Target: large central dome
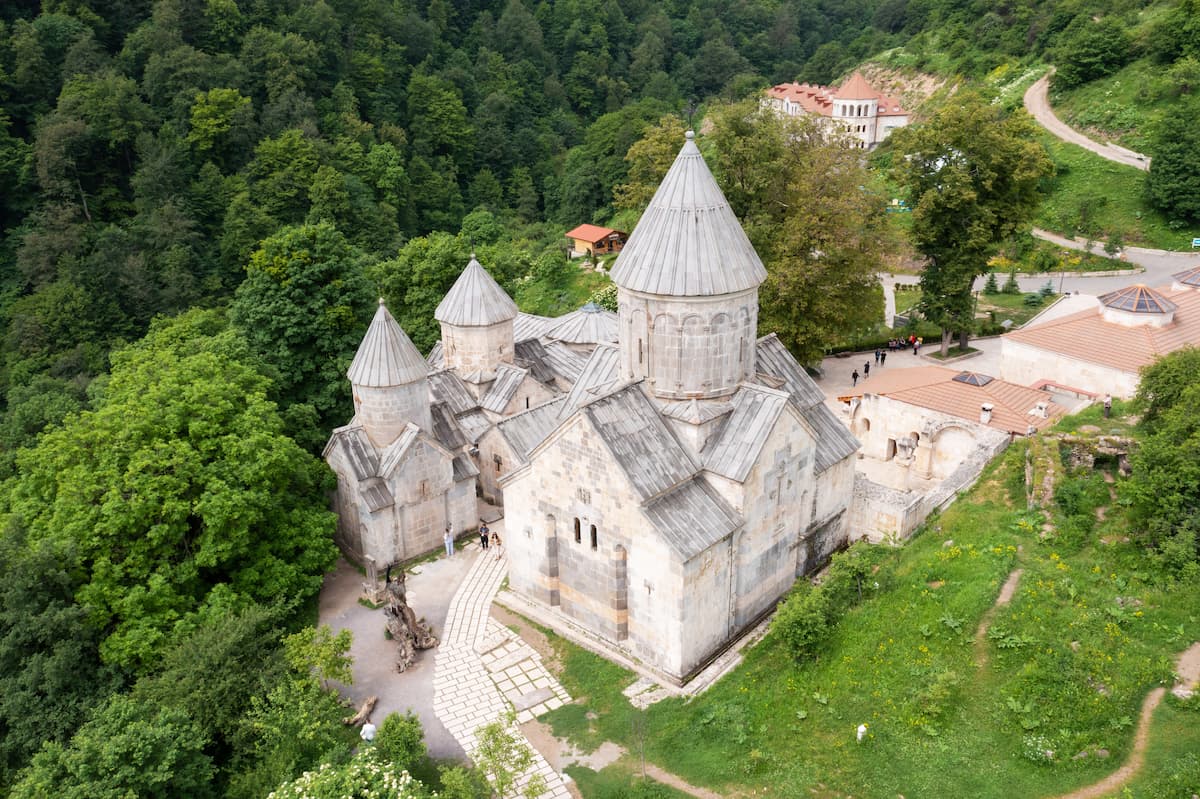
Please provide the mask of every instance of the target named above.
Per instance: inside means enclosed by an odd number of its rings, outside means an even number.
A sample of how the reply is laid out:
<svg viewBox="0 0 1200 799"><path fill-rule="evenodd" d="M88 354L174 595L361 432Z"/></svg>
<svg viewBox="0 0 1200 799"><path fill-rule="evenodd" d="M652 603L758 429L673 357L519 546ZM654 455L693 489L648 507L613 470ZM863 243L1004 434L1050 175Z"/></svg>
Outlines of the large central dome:
<svg viewBox="0 0 1200 799"><path fill-rule="evenodd" d="M612 269L611 276L618 287L651 294L684 297L710 296L733 293L756 287L766 279L766 270L708 168L694 140L694 134L689 131L684 145L634 230Z"/></svg>

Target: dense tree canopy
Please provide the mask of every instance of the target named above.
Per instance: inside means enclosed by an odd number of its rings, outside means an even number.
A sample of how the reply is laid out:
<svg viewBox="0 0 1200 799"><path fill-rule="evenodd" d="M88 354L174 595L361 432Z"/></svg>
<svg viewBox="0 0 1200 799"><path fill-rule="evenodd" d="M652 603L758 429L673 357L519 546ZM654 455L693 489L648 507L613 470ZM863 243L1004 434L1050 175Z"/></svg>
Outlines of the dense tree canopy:
<svg viewBox="0 0 1200 799"><path fill-rule="evenodd" d="M100 649L106 661L142 669L155 661L172 630L199 612L234 606L248 599L265 600L314 594L334 556L331 513L325 509L326 470L282 433L280 417L265 397L269 383L256 371L246 345L209 313L193 312L173 322L157 324L145 341L114 354L112 376L96 409L72 416L18 457L17 474L7 486L6 512L27 527L30 543L75 550L85 574L75 597L106 634Z"/></svg>

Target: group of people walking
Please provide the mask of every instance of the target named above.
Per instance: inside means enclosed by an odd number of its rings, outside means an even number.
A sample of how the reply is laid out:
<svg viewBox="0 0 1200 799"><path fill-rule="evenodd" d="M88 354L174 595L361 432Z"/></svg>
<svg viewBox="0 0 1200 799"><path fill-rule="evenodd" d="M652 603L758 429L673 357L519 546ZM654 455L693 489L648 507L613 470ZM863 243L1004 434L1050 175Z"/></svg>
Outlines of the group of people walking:
<svg viewBox="0 0 1200 799"><path fill-rule="evenodd" d="M911 348L914 355L918 355L922 342L921 337L911 336L907 339L902 338L889 340L887 349L876 348L874 352L874 364L881 369L886 363L888 352L900 349ZM852 386L856 386L859 378L868 379L873 362L867 361L864 365L861 373L856 369L852 371Z"/></svg>
<svg viewBox="0 0 1200 799"><path fill-rule="evenodd" d="M480 545L482 550L495 552L495 560L499 560L504 556L504 551L500 536L489 529L486 523L481 520L479 529ZM455 539L451 525L446 525L443 538L446 557L453 556Z"/></svg>

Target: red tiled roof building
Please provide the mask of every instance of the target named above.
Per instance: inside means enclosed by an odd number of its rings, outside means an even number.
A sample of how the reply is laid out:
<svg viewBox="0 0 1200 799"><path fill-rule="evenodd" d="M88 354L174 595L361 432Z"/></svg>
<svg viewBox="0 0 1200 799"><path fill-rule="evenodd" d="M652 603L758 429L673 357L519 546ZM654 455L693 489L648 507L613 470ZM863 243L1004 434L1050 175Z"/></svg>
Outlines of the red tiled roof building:
<svg viewBox="0 0 1200 799"><path fill-rule="evenodd" d="M795 82L776 85L766 91L767 102L780 113L788 116L815 115L842 126L864 149L870 149L886 138L896 128L908 125L910 113L900 105L899 101L872 87L857 70L838 87L827 87Z"/></svg>

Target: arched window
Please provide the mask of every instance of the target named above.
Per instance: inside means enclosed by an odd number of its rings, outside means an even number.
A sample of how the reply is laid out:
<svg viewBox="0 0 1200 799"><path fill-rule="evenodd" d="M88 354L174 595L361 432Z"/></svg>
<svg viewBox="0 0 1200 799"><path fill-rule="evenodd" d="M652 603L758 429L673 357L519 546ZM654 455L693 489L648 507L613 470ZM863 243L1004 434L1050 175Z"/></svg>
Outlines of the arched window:
<svg viewBox="0 0 1200 799"><path fill-rule="evenodd" d="M581 526L580 521L577 516L574 520L574 541L577 543L581 543Z"/></svg>
<svg viewBox="0 0 1200 799"><path fill-rule="evenodd" d="M595 525L590 525L590 541L591 549L595 550L598 548L597 529Z"/></svg>

